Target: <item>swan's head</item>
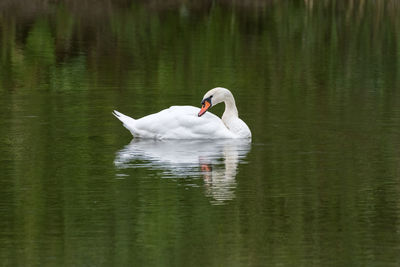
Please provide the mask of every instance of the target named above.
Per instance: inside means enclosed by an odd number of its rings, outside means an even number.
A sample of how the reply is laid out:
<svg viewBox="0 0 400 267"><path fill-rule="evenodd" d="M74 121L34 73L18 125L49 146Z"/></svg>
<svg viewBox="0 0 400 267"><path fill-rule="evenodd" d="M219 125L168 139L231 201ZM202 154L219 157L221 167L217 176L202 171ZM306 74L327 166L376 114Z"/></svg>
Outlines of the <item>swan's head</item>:
<svg viewBox="0 0 400 267"><path fill-rule="evenodd" d="M229 96L232 96L232 94L228 89L220 87L217 87L210 90L205 94L201 103L202 106L200 111L198 114L199 117L203 115L208 109L212 107L212 106L225 101Z"/></svg>

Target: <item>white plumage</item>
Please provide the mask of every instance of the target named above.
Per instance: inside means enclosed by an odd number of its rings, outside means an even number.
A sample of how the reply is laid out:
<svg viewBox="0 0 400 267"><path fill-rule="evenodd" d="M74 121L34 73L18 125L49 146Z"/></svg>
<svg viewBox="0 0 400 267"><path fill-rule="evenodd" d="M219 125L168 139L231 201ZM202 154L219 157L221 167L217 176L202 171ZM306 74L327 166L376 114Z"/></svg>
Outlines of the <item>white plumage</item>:
<svg viewBox="0 0 400 267"><path fill-rule="evenodd" d="M239 118L235 103L233 96L229 90L224 88L219 87L211 90L205 94L202 103L206 101L210 102L208 106L203 105L201 114L199 113L200 109L192 106L173 106L154 114L149 115L139 119L134 119L117 111L113 113L133 135L138 138L163 139L222 139L245 138L251 138L251 132L247 125ZM221 120L218 116L206 111L210 107L224 101L226 108Z"/></svg>

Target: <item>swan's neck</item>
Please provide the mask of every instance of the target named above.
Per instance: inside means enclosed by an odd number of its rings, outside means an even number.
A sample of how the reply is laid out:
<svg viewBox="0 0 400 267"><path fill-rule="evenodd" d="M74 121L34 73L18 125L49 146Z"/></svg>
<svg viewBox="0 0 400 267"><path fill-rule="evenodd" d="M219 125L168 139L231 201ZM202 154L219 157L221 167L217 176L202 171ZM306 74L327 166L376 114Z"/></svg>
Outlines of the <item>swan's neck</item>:
<svg viewBox="0 0 400 267"><path fill-rule="evenodd" d="M233 118L238 118L238 111L236 107L235 101L232 94L229 94L224 101L225 105L225 110L222 116L222 120L228 127L229 121Z"/></svg>

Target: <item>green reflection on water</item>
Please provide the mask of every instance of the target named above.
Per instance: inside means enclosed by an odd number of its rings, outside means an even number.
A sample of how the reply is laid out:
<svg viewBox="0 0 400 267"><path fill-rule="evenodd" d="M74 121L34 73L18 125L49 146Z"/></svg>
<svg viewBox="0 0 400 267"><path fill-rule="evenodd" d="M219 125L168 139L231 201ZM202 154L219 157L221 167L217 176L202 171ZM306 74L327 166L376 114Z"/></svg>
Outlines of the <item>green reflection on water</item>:
<svg viewBox="0 0 400 267"><path fill-rule="evenodd" d="M93 6L88 2L5 1L0 7L0 243L0 260L5 265L105 265L202 265L230 266L271 265L396 266L400 264L399 181L400 110L399 85L400 36L399 5L396 1L269 1L238 5L223 1L203 1L190 4L172 1L166 3L118 1ZM214 86L224 86L233 90L241 116L253 131L253 144L242 160L237 162L234 179L227 185L229 196L221 201L213 192L221 184L210 179L208 169L226 171L230 158L221 153L210 163L195 165L182 177L176 173L180 166L145 164L147 159L135 158L126 169L119 169L115 164L118 154L131 141L131 136L110 113L114 108L138 118L172 105L198 105L204 93ZM212 111L220 115L223 107L216 106Z"/></svg>

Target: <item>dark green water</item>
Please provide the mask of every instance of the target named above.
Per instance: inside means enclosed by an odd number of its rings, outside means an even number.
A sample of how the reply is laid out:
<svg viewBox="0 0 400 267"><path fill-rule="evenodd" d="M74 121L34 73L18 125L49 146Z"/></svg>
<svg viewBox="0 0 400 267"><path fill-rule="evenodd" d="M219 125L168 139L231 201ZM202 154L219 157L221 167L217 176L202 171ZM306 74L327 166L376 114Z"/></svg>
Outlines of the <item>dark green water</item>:
<svg viewBox="0 0 400 267"><path fill-rule="evenodd" d="M0 2L0 262L2 266L400 266L400 4L396 1L258 1L232 4L228 1L142 1L132 3L128 1L9 1ZM229 87L235 96L241 118L248 124L253 134L252 143L215 141L171 142L131 141L131 136L111 114L113 108L137 118L174 105L199 105L205 91L217 86ZM211 110L219 115L224 111L222 105Z"/></svg>

